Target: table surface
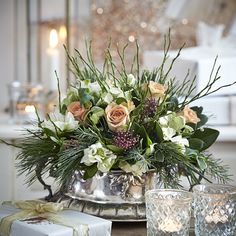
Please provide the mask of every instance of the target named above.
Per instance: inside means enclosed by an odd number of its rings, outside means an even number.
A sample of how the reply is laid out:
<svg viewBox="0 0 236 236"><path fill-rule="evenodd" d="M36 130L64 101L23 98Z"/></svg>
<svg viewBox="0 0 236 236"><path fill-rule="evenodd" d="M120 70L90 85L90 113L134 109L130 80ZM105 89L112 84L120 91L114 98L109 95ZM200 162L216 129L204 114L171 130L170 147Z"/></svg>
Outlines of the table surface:
<svg viewBox="0 0 236 236"><path fill-rule="evenodd" d="M113 222L112 225L112 236L145 236L147 235L146 222ZM195 234L191 231L189 235L190 236L194 236Z"/></svg>

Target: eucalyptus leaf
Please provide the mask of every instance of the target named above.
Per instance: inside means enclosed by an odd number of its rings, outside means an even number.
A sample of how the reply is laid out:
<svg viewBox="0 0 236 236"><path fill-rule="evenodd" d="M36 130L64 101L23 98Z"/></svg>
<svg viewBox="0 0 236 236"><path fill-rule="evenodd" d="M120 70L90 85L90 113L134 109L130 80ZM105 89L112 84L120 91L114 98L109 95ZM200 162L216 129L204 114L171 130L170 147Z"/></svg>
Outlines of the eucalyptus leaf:
<svg viewBox="0 0 236 236"><path fill-rule="evenodd" d="M89 101L93 100L93 96L90 95L89 90L88 88L81 88L78 90L79 96L79 100L82 105L86 105L86 103L91 102Z"/></svg>
<svg viewBox="0 0 236 236"><path fill-rule="evenodd" d="M202 171L206 169L207 167L207 163L205 161L202 157L197 157L196 160L197 158L197 162L199 166Z"/></svg>
<svg viewBox="0 0 236 236"><path fill-rule="evenodd" d="M159 162L164 162L165 157L162 151L160 150L156 150L154 154L155 160Z"/></svg>

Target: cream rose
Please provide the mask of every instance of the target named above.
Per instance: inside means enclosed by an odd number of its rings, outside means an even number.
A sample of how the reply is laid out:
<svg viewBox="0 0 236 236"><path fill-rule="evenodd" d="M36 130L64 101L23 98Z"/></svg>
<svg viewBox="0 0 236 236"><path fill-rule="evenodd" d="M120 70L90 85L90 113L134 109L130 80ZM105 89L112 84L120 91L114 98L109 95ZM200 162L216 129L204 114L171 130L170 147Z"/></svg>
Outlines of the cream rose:
<svg viewBox="0 0 236 236"><path fill-rule="evenodd" d="M144 89L148 89L149 94L150 92L151 97L156 98L164 97L165 96L166 88L165 86L159 83L153 81L149 81L149 83L144 86Z"/></svg>
<svg viewBox="0 0 236 236"><path fill-rule="evenodd" d="M77 102L73 102L68 105L67 110L72 113L76 120L81 121L81 122L84 121L86 113L87 113L87 109L83 108L85 107L81 105L79 101L75 101Z"/></svg>
<svg viewBox="0 0 236 236"><path fill-rule="evenodd" d="M134 110L135 109L135 105L134 105L133 101L130 101L130 100L126 102L122 102L121 105L122 105L126 107L127 107L128 111L130 112Z"/></svg>
<svg viewBox="0 0 236 236"><path fill-rule="evenodd" d="M110 130L115 131L121 131L125 129L125 125L127 125L129 121L129 111L127 107L121 104L119 105L112 103L108 105L105 110L105 115L108 126Z"/></svg>
<svg viewBox="0 0 236 236"><path fill-rule="evenodd" d="M187 106L183 107L185 108L178 114L184 117L186 121L186 123L192 123L196 124L201 120L197 117L197 113L193 110L191 109Z"/></svg>

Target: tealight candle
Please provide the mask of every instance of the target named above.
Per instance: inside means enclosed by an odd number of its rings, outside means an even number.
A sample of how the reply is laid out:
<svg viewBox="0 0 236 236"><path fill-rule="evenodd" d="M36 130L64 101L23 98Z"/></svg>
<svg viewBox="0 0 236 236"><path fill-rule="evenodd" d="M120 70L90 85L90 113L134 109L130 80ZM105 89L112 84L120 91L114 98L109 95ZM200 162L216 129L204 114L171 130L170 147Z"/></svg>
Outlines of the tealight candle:
<svg viewBox="0 0 236 236"><path fill-rule="evenodd" d="M217 208L215 209L208 214L206 215L205 219L207 223L209 223L214 222L215 224L220 223L226 223L228 219L228 218L224 211Z"/></svg>
<svg viewBox="0 0 236 236"><path fill-rule="evenodd" d="M194 186L193 190L194 194L194 206L195 228L195 235L198 236L206 235L209 236L235 235L236 229L236 210L235 212L236 204L236 188L235 186L215 184L210 184L208 185L200 185Z"/></svg>
<svg viewBox="0 0 236 236"><path fill-rule="evenodd" d="M27 117L31 120L36 119L35 106L33 105L26 105L25 108L25 112Z"/></svg>
<svg viewBox="0 0 236 236"><path fill-rule="evenodd" d="M191 208L192 196L190 192L180 190L172 189L156 189L147 191L145 195L146 203L147 230L147 236L158 236L160 235L165 236L185 236L189 235L190 220L191 214Z"/></svg>
<svg viewBox="0 0 236 236"><path fill-rule="evenodd" d="M171 219L169 219L169 218L165 220L159 224L159 230L164 231L162 232L167 232L171 233L178 232L183 228L183 225L179 222L175 220Z"/></svg>

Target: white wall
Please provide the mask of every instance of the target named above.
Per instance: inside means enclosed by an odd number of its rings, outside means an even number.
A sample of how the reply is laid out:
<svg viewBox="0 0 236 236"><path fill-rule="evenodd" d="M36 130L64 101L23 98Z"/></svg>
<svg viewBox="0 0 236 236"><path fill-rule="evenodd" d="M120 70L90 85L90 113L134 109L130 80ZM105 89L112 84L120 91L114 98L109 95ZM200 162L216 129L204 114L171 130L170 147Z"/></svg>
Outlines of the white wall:
<svg viewBox="0 0 236 236"><path fill-rule="evenodd" d="M0 55L0 110L3 110L6 105L8 100L7 91L7 83L11 82L13 80L14 76L14 55L13 40L14 36L13 21L14 17L13 16L13 0L0 0Z"/></svg>
<svg viewBox="0 0 236 236"><path fill-rule="evenodd" d="M27 44L26 39L26 15L25 2L27 1L21 0L0 0L0 112L2 112L8 105L9 98L8 94L7 85L13 81L18 79L22 82L26 81L27 74L26 51Z"/></svg>

